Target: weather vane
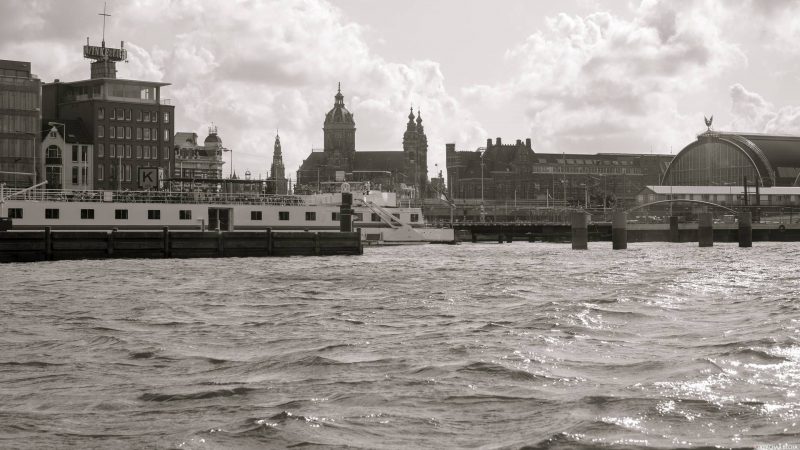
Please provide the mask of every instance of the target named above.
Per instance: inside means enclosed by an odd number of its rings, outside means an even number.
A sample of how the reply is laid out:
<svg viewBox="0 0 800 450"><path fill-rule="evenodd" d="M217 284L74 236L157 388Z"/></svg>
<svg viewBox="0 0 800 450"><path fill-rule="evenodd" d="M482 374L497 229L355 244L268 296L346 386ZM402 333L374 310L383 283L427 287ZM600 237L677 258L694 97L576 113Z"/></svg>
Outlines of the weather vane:
<svg viewBox="0 0 800 450"><path fill-rule="evenodd" d="M708 118L704 116L705 125L707 126L709 132L711 129L713 121L713 115L711 115L710 118Z"/></svg>

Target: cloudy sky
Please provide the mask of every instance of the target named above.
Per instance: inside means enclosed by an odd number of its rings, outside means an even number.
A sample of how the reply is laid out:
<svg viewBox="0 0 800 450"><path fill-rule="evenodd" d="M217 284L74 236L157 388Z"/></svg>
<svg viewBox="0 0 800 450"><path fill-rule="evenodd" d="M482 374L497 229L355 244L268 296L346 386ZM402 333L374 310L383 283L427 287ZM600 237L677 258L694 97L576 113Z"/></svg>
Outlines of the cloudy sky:
<svg viewBox="0 0 800 450"><path fill-rule="evenodd" d="M285 163L291 176L312 148L321 148L323 115L332 107L337 82L341 82L346 105L355 114L357 150L400 150L409 106L420 107L429 140L430 176L444 167L445 142L455 142L459 150L472 150L499 136L506 142L532 137L535 151L577 153L615 152L676 153L703 129L703 115L714 115L715 129L800 135L800 0L562 0L557 2L526 0L485 1L467 0L330 0L108 0L107 44L126 42L130 62L119 65L119 77L171 82L164 96L176 104L177 131L195 131L204 139L209 123L216 124L226 147L233 149L235 171L267 176L276 128L280 130ZM43 81L88 79L90 65L80 55L87 36L100 43L103 0L0 0L0 58L32 61L34 71Z"/></svg>

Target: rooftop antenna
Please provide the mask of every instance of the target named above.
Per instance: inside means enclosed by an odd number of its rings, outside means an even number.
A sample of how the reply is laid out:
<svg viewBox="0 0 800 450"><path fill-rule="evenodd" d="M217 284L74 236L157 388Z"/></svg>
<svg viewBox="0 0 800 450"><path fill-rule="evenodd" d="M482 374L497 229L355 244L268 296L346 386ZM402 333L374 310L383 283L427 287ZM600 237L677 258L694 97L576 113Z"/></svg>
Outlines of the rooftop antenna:
<svg viewBox="0 0 800 450"><path fill-rule="evenodd" d="M102 42L102 47L105 47L105 41L104 37L105 33L105 27L106 17L110 17L112 15L108 14L107 14L106 10L107 2L104 2L104 8L103 13L101 13L97 14L103 16L103 21Z"/></svg>

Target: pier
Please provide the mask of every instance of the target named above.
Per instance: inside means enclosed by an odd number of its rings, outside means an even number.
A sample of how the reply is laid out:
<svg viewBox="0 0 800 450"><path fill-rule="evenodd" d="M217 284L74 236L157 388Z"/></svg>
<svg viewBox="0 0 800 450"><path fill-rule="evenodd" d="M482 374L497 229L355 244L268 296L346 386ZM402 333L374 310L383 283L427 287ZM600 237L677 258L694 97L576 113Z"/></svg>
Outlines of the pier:
<svg viewBox="0 0 800 450"><path fill-rule="evenodd" d="M202 258L235 257L306 256L357 255L364 254L359 230L344 232L275 232L268 228L261 232L172 231L166 228L160 231L52 231L47 228L43 231L9 231L0 233L0 262L24 262L58 260L125 258Z"/></svg>

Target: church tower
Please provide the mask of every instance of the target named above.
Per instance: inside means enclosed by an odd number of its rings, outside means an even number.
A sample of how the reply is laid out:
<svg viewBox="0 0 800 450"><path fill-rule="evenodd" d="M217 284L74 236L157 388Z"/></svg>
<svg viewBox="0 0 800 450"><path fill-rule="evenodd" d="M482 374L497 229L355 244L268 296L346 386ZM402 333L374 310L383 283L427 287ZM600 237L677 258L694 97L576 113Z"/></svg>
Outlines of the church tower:
<svg viewBox="0 0 800 450"><path fill-rule="evenodd" d="M408 116L407 128L403 136L404 165L403 172L405 172L407 183L417 186L418 184L415 180L417 175L416 166L418 159L417 149L418 143L418 138L417 127L415 123L415 118L412 107Z"/></svg>
<svg viewBox="0 0 800 450"><path fill-rule="evenodd" d="M340 83L335 99L334 107L326 115L323 128L324 136L324 150L329 171L348 171L352 170L352 162L354 158L355 148L355 133L356 129L352 113L345 108Z"/></svg>
<svg viewBox="0 0 800 450"><path fill-rule="evenodd" d="M421 113L418 109L416 120L412 108L408 118L407 128L403 137L403 150L405 157L405 166L404 170L409 180L417 189L418 194L422 195L428 182L427 173L427 140L422 123Z"/></svg>
<svg viewBox="0 0 800 450"><path fill-rule="evenodd" d="M282 158L281 144L279 135L276 134L273 157L270 173L269 181L269 185L267 186L268 192L283 195L287 194L287 181L285 175L285 170Z"/></svg>
<svg viewBox="0 0 800 450"><path fill-rule="evenodd" d="M418 107L417 117L416 121L417 125L416 129L417 133L417 169L419 184L423 190L428 185L428 167L427 156L428 148L427 137L424 131L424 128L422 124L421 112Z"/></svg>

